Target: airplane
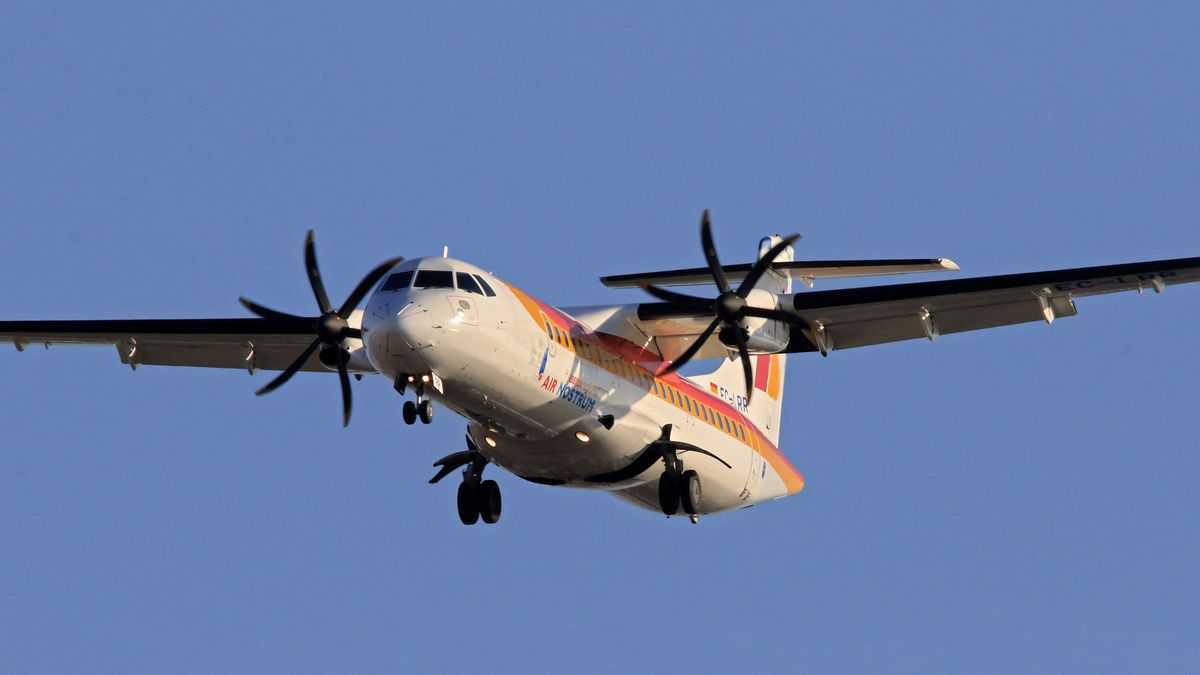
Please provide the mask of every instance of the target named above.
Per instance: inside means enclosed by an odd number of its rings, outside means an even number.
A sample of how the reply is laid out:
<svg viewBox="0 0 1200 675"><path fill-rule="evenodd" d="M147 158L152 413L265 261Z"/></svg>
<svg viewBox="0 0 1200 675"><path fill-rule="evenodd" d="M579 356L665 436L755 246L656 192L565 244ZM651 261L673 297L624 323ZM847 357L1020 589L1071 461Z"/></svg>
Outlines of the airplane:
<svg viewBox="0 0 1200 675"><path fill-rule="evenodd" d="M1030 322L1052 322L1077 314L1076 298L1122 291L1162 293L1167 287L1200 280L1200 257L1005 275L812 291L815 280L960 270L949 258L799 261L793 255L798 235L763 237L754 263L722 265L713 241L710 214L705 209L700 226L704 267L600 277L607 287L645 289L654 302L556 308L472 264L447 257L390 258L371 270L340 305L333 305L321 278L311 230L304 242L305 270L320 313L312 317L286 313L240 298L254 318L170 320L0 321L0 338L23 352L29 345L92 344L115 346L121 362L130 366L182 366L281 371L256 394L270 394L301 371L338 374L346 426L353 410L350 376L382 375L405 400L400 412L406 424L432 422L435 402L467 420L466 448L436 460L432 484L461 469L456 506L462 524L497 523L503 510L499 484L483 475L489 464L538 484L605 491L646 510L697 522L700 516L734 510L800 493L806 480L779 448L787 354L831 354L835 351ZM717 296L683 294L664 287L715 284ZM716 361L711 372L686 376L678 370L690 361Z"/></svg>

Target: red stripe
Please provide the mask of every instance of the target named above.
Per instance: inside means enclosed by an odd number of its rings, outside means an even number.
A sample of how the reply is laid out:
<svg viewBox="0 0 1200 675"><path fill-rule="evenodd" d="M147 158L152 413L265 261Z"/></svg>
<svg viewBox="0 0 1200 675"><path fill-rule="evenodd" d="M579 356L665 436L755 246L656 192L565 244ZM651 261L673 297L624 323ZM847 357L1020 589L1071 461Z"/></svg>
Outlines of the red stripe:
<svg viewBox="0 0 1200 675"><path fill-rule="evenodd" d="M755 388L766 392L768 385L771 363L770 355L763 354L758 356L757 365L755 371Z"/></svg>

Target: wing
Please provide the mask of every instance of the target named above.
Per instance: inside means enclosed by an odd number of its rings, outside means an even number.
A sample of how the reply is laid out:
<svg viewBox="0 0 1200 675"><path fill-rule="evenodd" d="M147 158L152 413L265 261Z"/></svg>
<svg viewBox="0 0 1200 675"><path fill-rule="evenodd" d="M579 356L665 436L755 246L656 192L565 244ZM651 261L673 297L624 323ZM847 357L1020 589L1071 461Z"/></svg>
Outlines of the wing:
<svg viewBox="0 0 1200 675"><path fill-rule="evenodd" d="M928 282L795 294L789 307L803 321L804 329L793 332L789 351L829 351L917 338L934 339L942 335L1036 321L1052 323L1055 319L1077 315L1075 298L1125 291L1162 291L1172 285L1200 281L1200 258L1189 258L965 279L942 282Z"/></svg>
<svg viewBox="0 0 1200 675"><path fill-rule="evenodd" d="M0 322L0 340L14 343L18 350L35 345L112 345L117 349L121 362L133 366L152 365L274 370L284 370L316 337L312 320L281 320L250 318L231 319L78 321L32 321ZM304 366L303 370L329 372L314 355Z"/></svg>
<svg viewBox="0 0 1200 675"><path fill-rule="evenodd" d="M1200 258L1177 259L932 282L924 282L811 292L780 296L781 309L795 316L788 352L822 352L914 339L934 339L942 335L1036 321L1048 322L1077 314L1076 298L1125 291L1152 291L1160 293L1172 285L1200 281ZM647 334L663 333L681 338L697 321L670 313L664 303L648 303L638 306L637 321Z"/></svg>

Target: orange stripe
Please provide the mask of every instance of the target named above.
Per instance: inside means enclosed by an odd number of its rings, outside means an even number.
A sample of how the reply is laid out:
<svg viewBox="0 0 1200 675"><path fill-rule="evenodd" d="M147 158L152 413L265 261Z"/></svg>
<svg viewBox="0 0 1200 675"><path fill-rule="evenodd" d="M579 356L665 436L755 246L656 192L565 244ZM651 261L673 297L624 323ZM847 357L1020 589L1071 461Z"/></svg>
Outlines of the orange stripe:
<svg viewBox="0 0 1200 675"><path fill-rule="evenodd" d="M641 362L649 362L660 357L640 346L614 335L599 333L588 333L588 337L595 337L597 348L610 348L623 364L637 371L641 371L658 383L673 384L678 390L687 387L693 390L693 397L699 400L708 399L710 407L723 412L729 418L741 421L750 434L757 439L759 447L749 441L745 443L754 451L763 456L785 483L789 495L799 493L805 487L805 479L786 457L746 416L718 396L705 392L696 384L675 373L662 377L655 376L655 370L647 369ZM567 330L574 328L586 333L586 329L553 308L538 301L511 285L505 284L521 303L540 330L546 331L542 316ZM781 385L778 364L772 363L767 393L773 398L778 398ZM605 368L611 371L619 371L619 368ZM603 368L603 363L592 361ZM772 355L771 360L779 357ZM659 366L665 364L659 360Z"/></svg>

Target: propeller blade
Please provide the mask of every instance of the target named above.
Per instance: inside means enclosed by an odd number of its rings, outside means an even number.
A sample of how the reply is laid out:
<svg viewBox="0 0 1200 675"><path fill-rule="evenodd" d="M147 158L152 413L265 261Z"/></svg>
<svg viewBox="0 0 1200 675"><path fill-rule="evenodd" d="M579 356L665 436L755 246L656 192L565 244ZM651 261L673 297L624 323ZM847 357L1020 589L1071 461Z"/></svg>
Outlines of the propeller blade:
<svg viewBox="0 0 1200 675"><path fill-rule="evenodd" d="M702 448L689 443L677 441L660 441L658 445L670 447L678 451L685 452L696 452L711 457L726 466L727 468L732 469L731 465L715 454Z"/></svg>
<svg viewBox="0 0 1200 675"><path fill-rule="evenodd" d="M352 338L361 340L363 337L363 333L361 329L350 327L348 327L342 330L341 335L342 339L347 339Z"/></svg>
<svg viewBox="0 0 1200 675"><path fill-rule="evenodd" d="M477 453L472 450L456 452L446 456L435 462L433 466L441 468L434 477L430 479L429 483L434 484L438 482L455 470L473 461L474 457Z"/></svg>
<svg viewBox="0 0 1200 675"><path fill-rule="evenodd" d="M694 357L721 323L721 320L718 318L713 320L705 330L688 348L685 352L678 357L659 374L665 375L675 371L684 365Z"/></svg>
<svg viewBox="0 0 1200 675"><path fill-rule="evenodd" d="M316 258L314 232L309 230L306 237L305 246L305 264L308 277L321 313L326 314L332 311L332 306L322 280Z"/></svg>
<svg viewBox="0 0 1200 675"><path fill-rule="evenodd" d="M364 297L376 283L396 265L404 260L400 257L396 257L382 263L376 267L362 279L338 310L338 314L344 318L357 307Z"/></svg>
<svg viewBox="0 0 1200 675"><path fill-rule="evenodd" d="M240 297L239 302L248 310L261 318L276 320L294 320L303 318L268 308L244 297Z"/></svg>
<svg viewBox="0 0 1200 675"><path fill-rule="evenodd" d="M730 288L717 254L711 231L711 223L709 211L705 209L702 215L701 232L703 251L715 283L721 293L729 292Z"/></svg>
<svg viewBox="0 0 1200 675"><path fill-rule="evenodd" d="M745 298L758 282L762 276L778 256L789 246L801 237L797 234L785 238L770 249L755 265L741 283L736 292L740 297Z"/></svg>
<svg viewBox="0 0 1200 675"><path fill-rule="evenodd" d="M338 373L341 386L342 399L343 403L343 428L348 427L350 420L352 409L352 392L348 374L346 362L347 360L343 354L339 353L338 362Z"/></svg>
<svg viewBox="0 0 1200 675"><path fill-rule="evenodd" d="M315 339L297 358L286 370L266 385L257 391L256 395L261 396L271 392L283 385L285 383L300 370L312 355L320 347L321 343L319 339Z"/></svg>
<svg viewBox="0 0 1200 675"><path fill-rule="evenodd" d="M737 345L745 376L746 394L746 400L748 406L750 402L753 390L753 367L750 358L746 342L746 338L740 327L734 333L737 341Z"/></svg>
<svg viewBox="0 0 1200 675"><path fill-rule="evenodd" d="M659 299L676 305L681 309L694 310L698 313L711 313L713 308L713 302L707 299L671 291L649 284L643 284L642 289L651 295Z"/></svg>

